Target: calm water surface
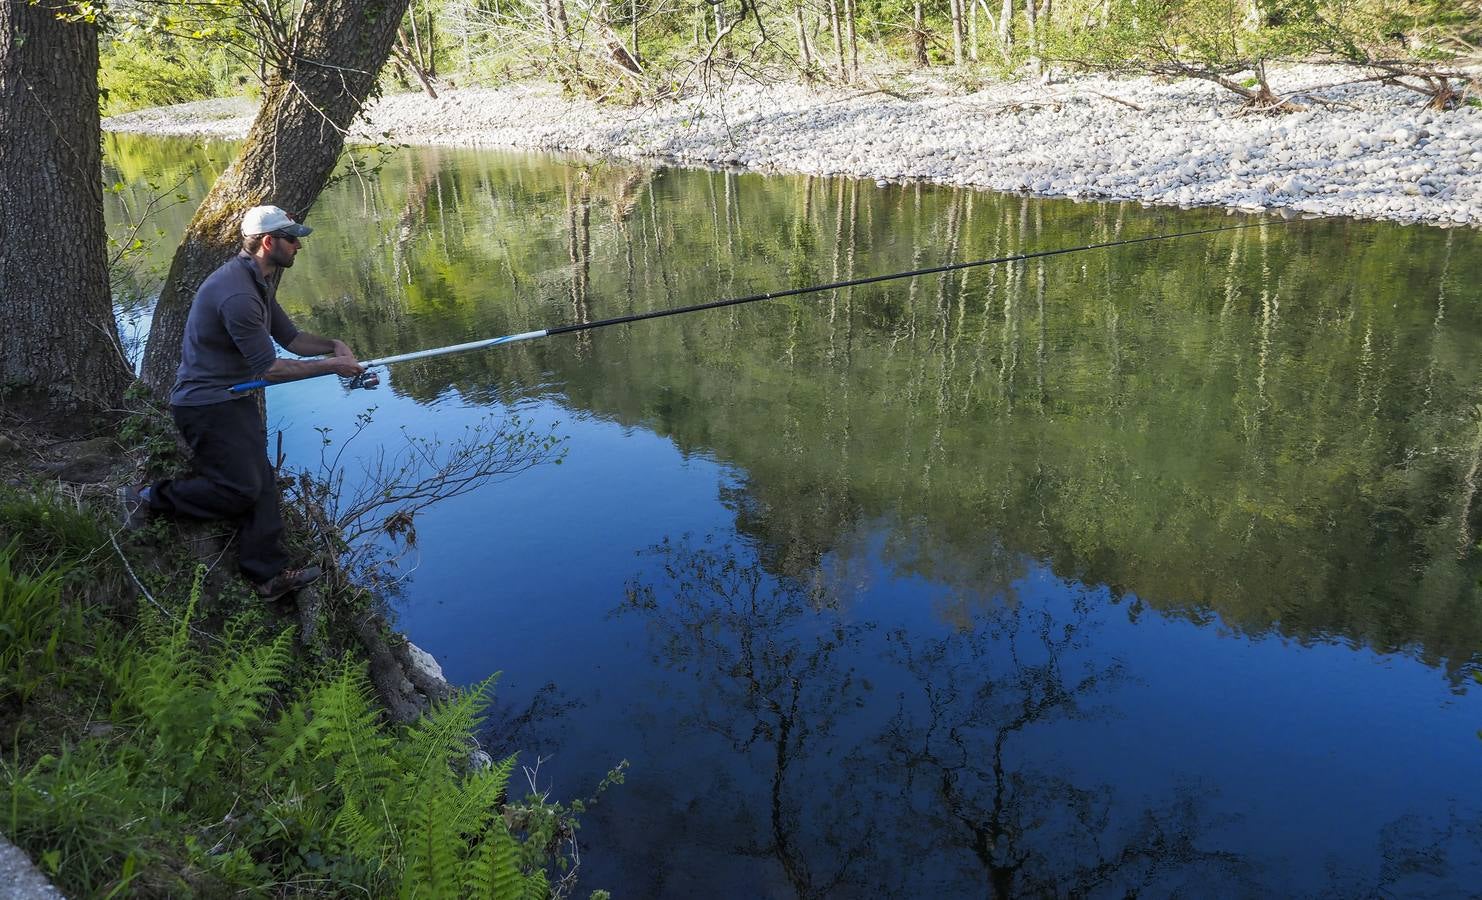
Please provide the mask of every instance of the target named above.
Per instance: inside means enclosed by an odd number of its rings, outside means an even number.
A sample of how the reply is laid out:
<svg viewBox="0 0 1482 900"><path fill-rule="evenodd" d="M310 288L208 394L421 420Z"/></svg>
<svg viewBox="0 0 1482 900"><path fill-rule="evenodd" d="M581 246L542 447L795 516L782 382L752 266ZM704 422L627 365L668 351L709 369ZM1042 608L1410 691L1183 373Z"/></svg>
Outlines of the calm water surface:
<svg viewBox="0 0 1482 900"><path fill-rule="evenodd" d="M501 671L491 742L520 756L557 798L585 797L620 759L632 769L584 819L583 883L627 897L1475 896L1482 883L1482 710L1473 676L1482 642L1477 484L1482 450L1482 234L1324 219L1066 256L665 319L394 368L379 392L347 392L331 379L272 389L268 408L294 466L317 466L321 426L342 438L369 407L374 423L350 452L401 447L404 433L452 438L483 417L517 415L565 436L568 457L448 502L418 518L415 569L395 605L401 625L463 684ZM374 356L806 283L1229 223L1224 213L1036 200L931 187L644 168L531 155L408 149L326 193L282 299L301 324ZM147 179L197 198L232 146L111 136L116 225L145 204ZM157 214L163 249L142 252L127 293L143 293L191 211L189 202Z"/></svg>

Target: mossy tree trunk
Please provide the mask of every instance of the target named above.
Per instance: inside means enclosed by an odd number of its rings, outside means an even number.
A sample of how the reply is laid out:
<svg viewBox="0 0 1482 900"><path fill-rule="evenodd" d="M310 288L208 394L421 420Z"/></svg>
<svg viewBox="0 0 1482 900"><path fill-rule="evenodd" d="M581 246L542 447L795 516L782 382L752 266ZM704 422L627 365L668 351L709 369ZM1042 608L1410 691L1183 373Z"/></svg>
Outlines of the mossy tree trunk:
<svg viewBox="0 0 1482 900"><path fill-rule="evenodd" d="M80 19L70 3L0 1L0 296L7 316L0 332L0 406L70 432L83 426L97 413L116 407L130 376L121 353L111 304L101 178L101 138L97 76L99 61L97 26Z"/></svg>
<svg viewBox="0 0 1482 900"><path fill-rule="evenodd" d="M375 90L377 78L387 58L409 0L306 0L298 21L302 23L288 45L269 50L277 56L259 110L240 153L204 198L176 251L155 312L143 370L144 381L159 395L169 390L178 368L185 321L194 295L203 279L238 250L240 216L253 206L270 202L300 216L305 215L324 187L343 150L345 133Z"/></svg>

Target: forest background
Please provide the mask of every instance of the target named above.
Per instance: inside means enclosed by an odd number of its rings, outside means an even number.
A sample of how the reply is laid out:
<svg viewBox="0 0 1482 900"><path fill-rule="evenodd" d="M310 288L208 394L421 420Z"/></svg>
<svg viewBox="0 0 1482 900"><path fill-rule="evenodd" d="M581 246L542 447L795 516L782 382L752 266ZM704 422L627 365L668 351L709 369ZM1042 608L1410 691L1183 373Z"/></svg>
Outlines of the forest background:
<svg viewBox="0 0 1482 900"><path fill-rule="evenodd" d="M1257 105L1280 106L1265 77L1267 64L1301 59L1361 65L1373 79L1404 85L1440 109L1477 101L1476 79L1466 68L1482 57L1482 4L1473 0L927 0L411 0L398 29L381 89L426 91L552 77L574 94L623 103L659 100L713 87L716 79L851 84L890 89L880 73L930 68L964 91L990 81L1088 71L1201 78L1215 82ZM105 115L213 97L256 95L269 74L263 62L295 18L295 0L172 2L121 0L108 6L100 79Z"/></svg>

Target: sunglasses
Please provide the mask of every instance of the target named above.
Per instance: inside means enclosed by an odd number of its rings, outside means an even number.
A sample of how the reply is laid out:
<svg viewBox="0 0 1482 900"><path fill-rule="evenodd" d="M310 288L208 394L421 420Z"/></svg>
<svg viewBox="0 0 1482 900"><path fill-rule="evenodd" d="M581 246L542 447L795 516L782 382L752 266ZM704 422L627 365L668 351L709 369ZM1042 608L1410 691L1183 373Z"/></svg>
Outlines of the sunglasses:
<svg viewBox="0 0 1482 900"><path fill-rule="evenodd" d="M296 246L301 244L301 239L296 236L282 232L269 232L270 235L280 240L284 240L290 242Z"/></svg>

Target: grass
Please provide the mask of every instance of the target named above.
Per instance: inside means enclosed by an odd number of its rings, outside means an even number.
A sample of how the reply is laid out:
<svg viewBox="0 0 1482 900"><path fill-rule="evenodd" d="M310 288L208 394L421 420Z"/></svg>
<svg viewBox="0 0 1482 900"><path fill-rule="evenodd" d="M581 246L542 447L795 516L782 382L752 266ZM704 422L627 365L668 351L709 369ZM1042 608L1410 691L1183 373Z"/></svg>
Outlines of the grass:
<svg viewBox="0 0 1482 900"><path fill-rule="evenodd" d="M128 596L106 512L61 489L0 490L0 827L71 896L209 896L313 893L326 896L515 897L565 896L574 886L576 815L585 805L562 806L541 796L514 797L508 783L514 756L483 772L467 768L470 740L489 697L489 682L463 693L407 728L386 723L361 660L353 651L331 658L297 648L294 629L234 587L235 578L210 588L205 567L166 541L146 537L127 552L152 556L153 602L134 604Z"/></svg>

